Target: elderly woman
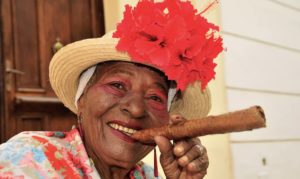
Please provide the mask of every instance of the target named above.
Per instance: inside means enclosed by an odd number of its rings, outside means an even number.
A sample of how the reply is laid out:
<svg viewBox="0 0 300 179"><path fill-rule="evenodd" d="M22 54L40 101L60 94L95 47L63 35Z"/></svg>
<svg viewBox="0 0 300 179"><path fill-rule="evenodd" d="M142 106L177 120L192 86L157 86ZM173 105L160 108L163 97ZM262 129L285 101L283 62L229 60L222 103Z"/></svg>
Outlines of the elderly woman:
<svg viewBox="0 0 300 179"><path fill-rule="evenodd" d="M113 35L110 33L101 38L83 40L68 45L55 54L51 62L49 75L51 84L59 99L72 111L78 116L78 127L68 132L24 132L19 134L0 146L0 176L10 178L19 177L42 178L154 178L157 174L153 169L140 161L156 146L140 143L130 136L137 131L167 124L178 123L187 119L204 117L208 113L210 106L210 97L208 91L205 87L208 81L213 78L215 65L212 60L222 51L221 38L213 35L217 27L209 23L195 11L190 3L177 0L166 0L160 3L155 3L149 0L143 0L133 9L127 5L124 18ZM155 141L161 153L160 160L166 178L201 178L205 176L208 165L207 152L198 139L190 138L172 142L162 136L156 136ZM178 22L182 22L181 27L177 26Z"/></svg>

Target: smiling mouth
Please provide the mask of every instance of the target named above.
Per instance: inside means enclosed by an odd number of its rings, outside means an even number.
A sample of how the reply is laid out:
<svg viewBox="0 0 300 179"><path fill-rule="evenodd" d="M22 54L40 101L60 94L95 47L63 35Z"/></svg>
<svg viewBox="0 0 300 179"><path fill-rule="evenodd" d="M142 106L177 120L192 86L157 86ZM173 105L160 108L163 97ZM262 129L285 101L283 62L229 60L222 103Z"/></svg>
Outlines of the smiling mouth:
<svg viewBox="0 0 300 179"><path fill-rule="evenodd" d="M137 132L137 130L130 128L128 128L124 126L114 123L109 123L109 126L113 128L114 129L115 129L129 136L130 136L136 132Z"/></svg>

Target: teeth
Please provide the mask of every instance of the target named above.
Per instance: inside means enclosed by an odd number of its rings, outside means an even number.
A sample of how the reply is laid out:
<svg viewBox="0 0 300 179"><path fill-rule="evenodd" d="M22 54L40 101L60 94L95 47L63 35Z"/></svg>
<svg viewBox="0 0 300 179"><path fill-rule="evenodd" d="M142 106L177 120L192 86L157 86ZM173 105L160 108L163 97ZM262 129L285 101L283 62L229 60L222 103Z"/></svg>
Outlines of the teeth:
<svg viewBox="0 0 300 179"><path fill-rule="evenodd" d="M130 136L134 133L138 131L137 130L125 127L114 123L110 123L109 125L113 128L122 132L129 136Z"/></svg>
<svg viewBox="0 0 300 179"><path fill-rule="evenodd" d="M132 129L129 129L128 132L129 133L133 133L136 132Z"/></svg>

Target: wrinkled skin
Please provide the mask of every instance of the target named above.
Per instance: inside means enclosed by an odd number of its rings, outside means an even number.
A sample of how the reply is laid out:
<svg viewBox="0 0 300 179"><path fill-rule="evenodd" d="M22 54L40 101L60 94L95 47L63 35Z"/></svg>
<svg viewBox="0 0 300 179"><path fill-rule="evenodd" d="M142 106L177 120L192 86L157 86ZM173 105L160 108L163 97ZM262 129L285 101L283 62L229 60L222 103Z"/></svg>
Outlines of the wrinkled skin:
<svg viewBox="0 0 300 179"><path fill-rule="evenodd" d="M128 178L128 174L131 168L154 148L154 146L144 145L134 140L123 132L114 128L109 124L117 124L128 128L137 130L160 126L171 122L175 123L185 119L179 116L174 116L170 117L167 111L167 102L168 84L166 78L155 70L139 65L123 62L101 64L97 68L96 73L90 81L78 103L78 115L83 119L82 123L84 134L85 145L89 155L93 160L97 169L103 178ZM206 172L208 162L206 152L199 150L200 141L195 139L189 139L177 142L173 145L165 137L157 136L155 140L162 154L160 160L167 178L202 178Z"/></svg>
<svg viewBox="0 0 300 179"><path fill-rule="evenodd" d="M201 144L200 140L197 138L192 138L184 140L174 141L174 146L167 138L160 136L155 136L155 140L161 152L160 161L165 174L168 179L202 179L206 175L208 166L208 158L206 150ZM170 122L174 124L187 120L178 115L172 115L170 118Z"/></svg>

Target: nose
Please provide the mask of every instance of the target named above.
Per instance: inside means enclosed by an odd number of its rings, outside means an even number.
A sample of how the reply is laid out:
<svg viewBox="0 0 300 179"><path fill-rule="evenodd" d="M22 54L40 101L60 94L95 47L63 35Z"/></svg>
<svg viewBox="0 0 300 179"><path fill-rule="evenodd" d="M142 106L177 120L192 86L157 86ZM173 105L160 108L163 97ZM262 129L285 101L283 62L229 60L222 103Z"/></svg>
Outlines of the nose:
<svg viewBox="0 0 300 179"><path fill-rule="evenodd" d="M139 93L131 92L133 93L128 94L121 99L120 102L120 109L124 114L129 116L130 118L139 119L140 119L146 116L146 108L143 95Z"/></svg>

